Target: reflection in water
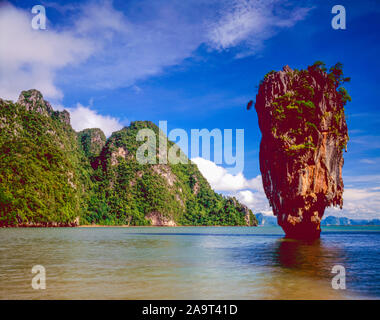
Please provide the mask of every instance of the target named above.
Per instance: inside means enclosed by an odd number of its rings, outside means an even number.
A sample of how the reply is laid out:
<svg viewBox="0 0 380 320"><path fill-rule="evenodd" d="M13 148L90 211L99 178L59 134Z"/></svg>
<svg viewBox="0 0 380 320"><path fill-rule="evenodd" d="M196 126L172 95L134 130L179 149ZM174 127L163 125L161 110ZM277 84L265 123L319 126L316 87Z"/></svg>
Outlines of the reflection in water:
<svg viewBox="0 0 380 320"><path fill-rule="evenodd" d="M339 249L329 245L321 239L318 239L313 241L291 240L293 239L282 238L275 243L274 258L275 263L285 268L289 268L294 269L318 276L322 276L332 271L332 258L334 264L344 264L344 258L343 253Z"/></svg>
<svg viewBox="0 0 380 320"><path fill-rule="evenodd" d="M215 228L201 227L175 228L122 228L0 229L0 299L324 299L360 296L369 294L373 297L380 297L379 285L380 263L380 231L338 232L325 233L320 241L306 242L284 239L280 228L265 227L261 228L227 227ZM331 268L337 264L345 265L347 272L347 293L331 289ZM47 289L35 291L31 287L31 267L37 264L44 265L47 273Z"/></svg>
<svg viewBox="0 0 380 320"><path fill-rule="evenodd" d="M271 277L272 284L269 288L268 293L271 298L280 299L321 299L319 298L329 299L344 298L341 292L332 289L331 284L331 280L334 275L330 272L335 264L340 264L345 265L344 257L342 253L339 249L329 246L320 239L312 241L293 240L285 238L281 238L276 241L274 245L273 256L273 265L276 267Z"/></svg>
<svg viewBox="0 0 380 320"><path fill-rule="evenodd" d="M243 268L249 267L246 273L247 286L250 286L248 298L256 299L339 299L349 297L347 292L338 292L331 287L331 281L334 274L331 273L332 267L336 264L346 265L344 252L337 247L328 243L324 240L316 240L312 242L308 242L280 237L274 237L270 238L266 237L263 241L252 241L249 246L242 246L232 252L230 258Z"/></svg>
<svg viewBox="0 0 380 320"><path fill-rule="evenodd" d="M319 263L325 256L321 254L323 250L320 239L316 240L312 242L304 242L299 240L295 240L284 238L278 240L275 244L274 256L274 260L280 265L286 268L292 268L301 269L306 265L310 266L314 266Z"/></svg>

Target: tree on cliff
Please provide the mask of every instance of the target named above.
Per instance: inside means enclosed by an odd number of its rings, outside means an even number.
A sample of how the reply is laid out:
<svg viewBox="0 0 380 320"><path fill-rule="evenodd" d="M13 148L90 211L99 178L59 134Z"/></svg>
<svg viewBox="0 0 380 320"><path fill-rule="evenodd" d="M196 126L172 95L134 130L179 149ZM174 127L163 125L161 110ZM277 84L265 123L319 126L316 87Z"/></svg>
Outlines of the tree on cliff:
<svg viewBox="0 0 380 320"><path fill-rule="evenodd" d="M341 85L351 80L343 75L342 64L338 63L330 68L328 73L324 62L318 61L304 70L293 70L286 65L282 71L268 73L260 84L255 106L257 113L262 136L260 147L260 169L262 173L264 189L277 220L288 236L299 238L315 238L320 236L320 221L327 206L343 206L343 184L342 177L343 155L342 151L346 146L348 139L347 128L344 112L344 105L352 99Z"/></svg>

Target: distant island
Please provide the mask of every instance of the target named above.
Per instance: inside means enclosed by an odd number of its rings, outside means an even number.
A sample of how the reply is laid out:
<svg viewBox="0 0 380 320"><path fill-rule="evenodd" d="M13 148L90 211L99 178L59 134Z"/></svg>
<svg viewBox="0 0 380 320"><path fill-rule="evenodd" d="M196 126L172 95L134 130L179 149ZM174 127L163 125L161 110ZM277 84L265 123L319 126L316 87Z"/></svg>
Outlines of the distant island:
<svg viewBox="0 0 380 320"><path fill-rule="evenodd" d="M321 225L326 226L345 226L374 225L380 225L380 219L350 219L345 217L328 216L321 220ZM258 221L258 225L260 226L277 225L277 217L273 216L265 215L262 213L256 213L255 215Z"/></svg>
<svg viewBox="0 0 380 320"><path fill-rule="evenodd" d="M137 134L141 129L150 129L158 136L163 132L151 121L136 121L114 133L107 139L104 133L98 128L90 128L76 133L70 125L70 114L66 111L54 111L49 102L44 100L42 94L35 89L21 92L17 102L0 99L0 227L54 227L87 225L166 226L189 225L221 225L236 226L243 225L254 226L258 224L251 210L233 197L226 197L214 192L195 164L162 164L158 161L154 164L141 164L136 159L136 151L144 141L138 141ZM168 146L175 145L164 136ZM186 157L179 148L178 152L182 157Z"/></svg>

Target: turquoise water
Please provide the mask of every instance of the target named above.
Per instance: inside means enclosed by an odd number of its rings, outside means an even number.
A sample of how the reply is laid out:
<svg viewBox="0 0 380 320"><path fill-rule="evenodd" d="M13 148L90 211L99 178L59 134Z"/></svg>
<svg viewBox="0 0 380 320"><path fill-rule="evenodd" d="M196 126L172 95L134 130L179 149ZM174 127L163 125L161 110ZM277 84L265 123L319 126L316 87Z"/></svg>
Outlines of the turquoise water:
<svg viewBox="0 0 380 320"><path fill-rule="evenodd" d="M311 299L380 298L380 227L356 227L324 227L320 240L312 243L284 239L282 230L278 227L179 227L173 228L153 227L137 228L47 228L25 229L0 229L0 299ZM346 270L346 290L334 290L330 284L334 275L331 271L334 265L343 265ZM43 265L46 271L46 290L34 290L31 285L33 275L31 270L34 265Z"/></svg>

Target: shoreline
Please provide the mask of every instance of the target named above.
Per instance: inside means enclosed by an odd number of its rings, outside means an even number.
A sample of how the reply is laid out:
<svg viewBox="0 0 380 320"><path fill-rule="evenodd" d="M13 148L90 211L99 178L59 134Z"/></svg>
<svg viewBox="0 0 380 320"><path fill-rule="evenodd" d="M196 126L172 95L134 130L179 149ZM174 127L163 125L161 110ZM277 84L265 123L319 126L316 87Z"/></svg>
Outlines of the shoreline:
<svg viewBox="0 0 380 320"><path fill-rule="evenodd" d="M277 225L258 225L254 226L242 225L178 225L174 226L166 225L148 225L144 226L126 225L102 225L94 224L92 225L78 225L74 226L66 225L59 226L35 225L16 225L0 226L0 229L11 229L11 228L15 229L44 228L57 228L55 229L64 228L154 228L161 227L172 228L201 227L219 227L217 228L226 227L265 227L269 226L274 227L281 227ZM330 225L322 227L354 227L352 228L359 227L380 227L380 225Z"/></svg>
<svg viewBox="0 0 380 320"><path fill-rule="evenodd" d="M258 227L258 226L236 225L179 225L175 226L163 225L148 225L144 226L126 225L101 225L95 224L93 225L87 225L65 226L51 226L33 225L29 225L27 226L23 225L17 226L19 225L9 226L0 226L0 228L16 228L14 229L22 228L26 229L31 228L86 228L143 228L166 227L170 228L185 227Z"/></svg>
<svg viewBox="0 0 380 320"><path fill-rule="evenodd" d="M163 225L153 225L141 226L115 225L80 225L75 228L91 228L91 227L95 228L104 227L113 227L132 228L143 228L162 227L174 228L183 227L257 227L259 226L235 225L179 225L175 226Z"/></svg>

